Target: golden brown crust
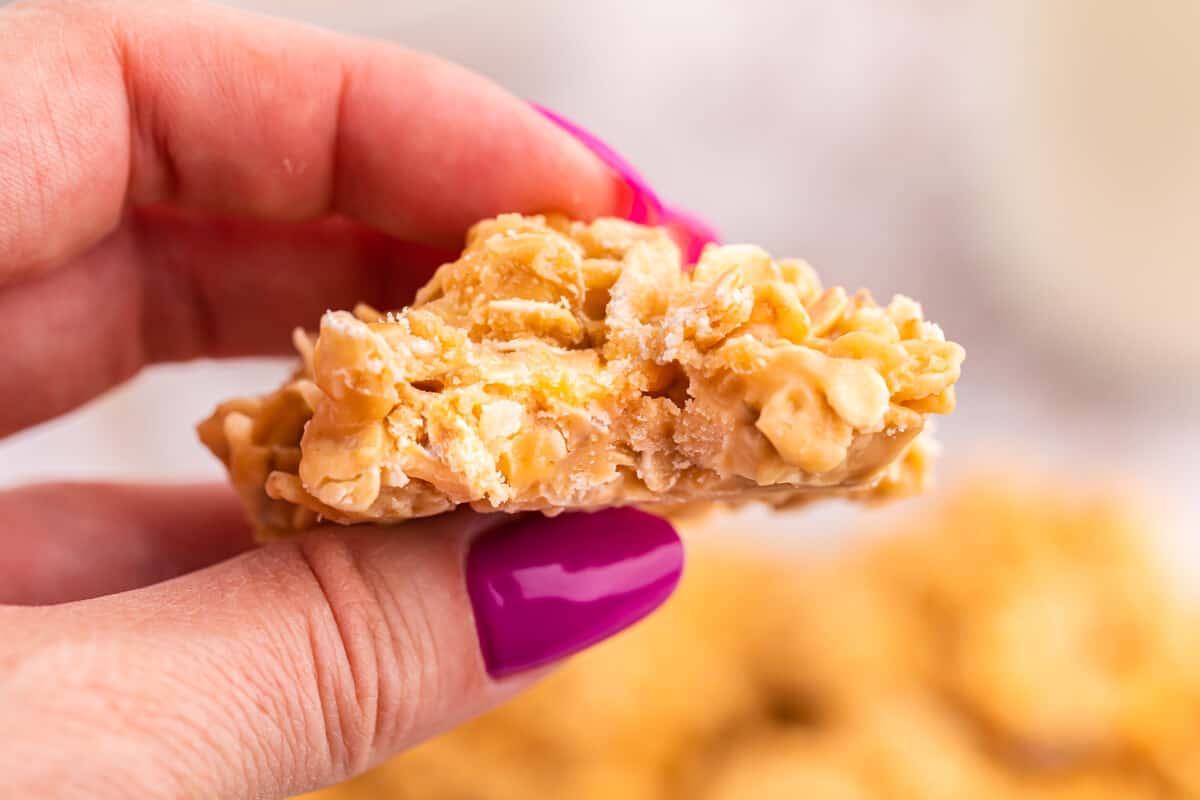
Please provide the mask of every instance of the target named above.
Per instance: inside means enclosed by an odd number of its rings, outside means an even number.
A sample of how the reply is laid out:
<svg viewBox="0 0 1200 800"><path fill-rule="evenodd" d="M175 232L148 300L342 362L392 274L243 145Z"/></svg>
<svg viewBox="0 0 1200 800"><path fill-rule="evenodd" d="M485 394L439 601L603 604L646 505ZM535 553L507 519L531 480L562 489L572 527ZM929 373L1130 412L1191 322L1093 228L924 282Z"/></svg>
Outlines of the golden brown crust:
<svg viewBox="0 0 1200 800"><path fill-rule="evenodd" d="M691 272L683 272L675 245L662 231L609 218L586 224L551 218L506 215L474 226L461 259L441 267L410 308L383 316L370 309L325 314L315 341L296 336L305 366L289 384L267 398L227 402L201 428L201 439L225 462L262 528L280 533L310 524L317 515L338 522L396 522L467 505L482 511L554 511L634 504L671 504L760 497L778 505L832 493L863 493L879 485L881 495L921 484L927 457L912 447L929 414L950 412L963 353L905 297L879 308L866 293L822 288L807 264L773 260L758 247L709 247Z"/></svg>

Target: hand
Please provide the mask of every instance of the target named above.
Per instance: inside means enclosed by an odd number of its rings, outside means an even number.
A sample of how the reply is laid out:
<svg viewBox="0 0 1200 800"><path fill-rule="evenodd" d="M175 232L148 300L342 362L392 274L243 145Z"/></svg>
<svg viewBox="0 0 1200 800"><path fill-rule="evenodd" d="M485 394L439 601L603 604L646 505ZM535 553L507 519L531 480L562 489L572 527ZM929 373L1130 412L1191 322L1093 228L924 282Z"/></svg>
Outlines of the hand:
<svg viewBox="0 0 1200 800"><path fill-rule="evenodd" d="M385 308L401 305L468 224L503 211L559 210L580 218L628 212L636 191L557 126L489 82L455 66L400 48L195 4L63 1L21 3L0 12L0 189L0 437L66 412L155 362L277 352L291 327L362 299ZM8 796L271 797L300 792L344 778L514 694L554 661L630 624L666 599L679 575L682 550L669 525L634 511L506 521L463 513L417 522L398 530L324 530L254 550L233 494L225 488L58 485L0 491L0 604L0 677L0 782Z"/></svg>

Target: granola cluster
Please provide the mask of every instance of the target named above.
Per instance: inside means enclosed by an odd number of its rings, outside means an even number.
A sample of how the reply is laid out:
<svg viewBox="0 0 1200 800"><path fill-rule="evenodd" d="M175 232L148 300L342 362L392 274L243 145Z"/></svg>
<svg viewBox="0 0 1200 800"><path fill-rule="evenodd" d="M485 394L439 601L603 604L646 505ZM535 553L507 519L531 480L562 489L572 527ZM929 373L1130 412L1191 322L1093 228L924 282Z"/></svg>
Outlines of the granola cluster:
<svg viewBox="0 0 1200 800"><path fill-rule="evenodd" d="M201 439L225 462L262 530L269 535L308 526L319 517L342 523L400 521L467 505L481 511L544 511L760 497L778 505L828 493L886 493L921 484L927 451L914 443L929 414L950 412L964 351L923 318L918 304L901 296L882 308L866 293L823 288L807 263L772 259L757 246L709 246L691 271L682 270L678 249L664 232L611 218L588 224L558 218L506 215L475 225L460 260L442 266L408 309L383 315L367 307L324 315L317 338L296 334L304 366L286 386L265 398L232 400L200 427Z"/></svg>
<svg viewBox="0 0 1200 800"><path fill-rule="evenodd" d="M389 798L508 800L527 798L690 800L833 798L889 800L1054 800L1110 798L1164 800L1200 797L1200 617L1192 599L1177 594L1146 546L1152 530L1111 491L1032 479L1028 470L983 475L899 529L865 538L848 554L753 552L742 529L718 527L691 531L689 567L676 594L654 615L620 636L579 655L518 699L341 787L315 794L314 800Z"/></svg>

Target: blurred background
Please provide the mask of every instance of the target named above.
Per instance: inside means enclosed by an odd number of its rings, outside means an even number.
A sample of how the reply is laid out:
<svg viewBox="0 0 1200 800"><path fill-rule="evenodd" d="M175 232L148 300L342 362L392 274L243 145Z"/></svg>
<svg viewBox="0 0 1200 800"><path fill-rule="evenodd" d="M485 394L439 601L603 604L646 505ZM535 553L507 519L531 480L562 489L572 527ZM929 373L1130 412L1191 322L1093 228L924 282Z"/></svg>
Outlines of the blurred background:
<svg viewBox="0 0 1200 800"><path fill-rule="evenodd" d="M1134 3L1099 0L843 0L837 3L709 0L566 2L555 0L416 0L400 3L342 0L239 0L232 5L397 41L462 63L594 130L640 167L663 196L713 220L728 240L759 243L778 255L803 256L831 283L911 294L969 352L957 412L939 427L947 450L939 472L945 481L995 459L1074 477L1115 476L1150 493L1172 561L1200 569L1200 503L1193 485L1200 474L1200 341L1195 320L1200 300L1200 94L1193 89L1200 67L1200 4L1187 0ZM220 466L197 444L191 426L223 398L272 388L289 368L283 362L246 361L159 367L71 416L0 442L0 483L55 477L221 478ZM824 531L841 509L779 523Z"/></svg>
<svg viewBox="0 0 1200 800"><path fill-rule="evenodd" d="M575 660L531 694L323 798L776 798L1195 798L1200 791L1200 604L1182 610L1161 593L1169 582L1141 557L1148 543L1187 597L1200 598L1200 165L1200 4L1193 0L790 0L608 0L589 3L558 0L237 0L230 5L393 40L458 61L594 130L639 167L664 198L710 218L727 238L810 260L828 283L910 294L969 352L955 414L940 422L942 484L966 486L899 509L869 511L832 504L774 517L751 511L717 524L729 536L697 537L685 584L660 615ZM291 368L285 361L247 360L159 367L66 418L0 442L0 485L50 478L223 479L221 467L197 442L192 426L224 398L273 389ZM798 552L795 569L712 553L713 540L745 542L749 528ZM853 533L881 527L909 535L850 541ZM1113 487L1141 497L1134 505L1112 507Z"/></svg>

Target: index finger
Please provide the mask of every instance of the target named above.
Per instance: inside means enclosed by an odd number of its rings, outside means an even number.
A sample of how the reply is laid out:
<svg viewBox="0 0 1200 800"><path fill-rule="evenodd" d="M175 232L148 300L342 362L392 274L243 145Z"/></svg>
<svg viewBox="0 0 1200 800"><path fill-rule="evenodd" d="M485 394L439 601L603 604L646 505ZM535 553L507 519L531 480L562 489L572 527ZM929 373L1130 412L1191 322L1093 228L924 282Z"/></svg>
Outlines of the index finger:
<svg viewBox="0 0 1200 800"><path fill-rule="evenodd" d="M116 226L126 206L170 204L287 222L342 213L396 237L440 244L452 242L474 221L505 211L560 211L581 218L623 213L631 200L624 182L570 136L495 84L458 66L390 44L329 33L296 24L193 3L116 1L111 3L32 2L0 12L0 73L7 77L0 91L0 200L0 282L61 262L95 244Z"/></svg>

